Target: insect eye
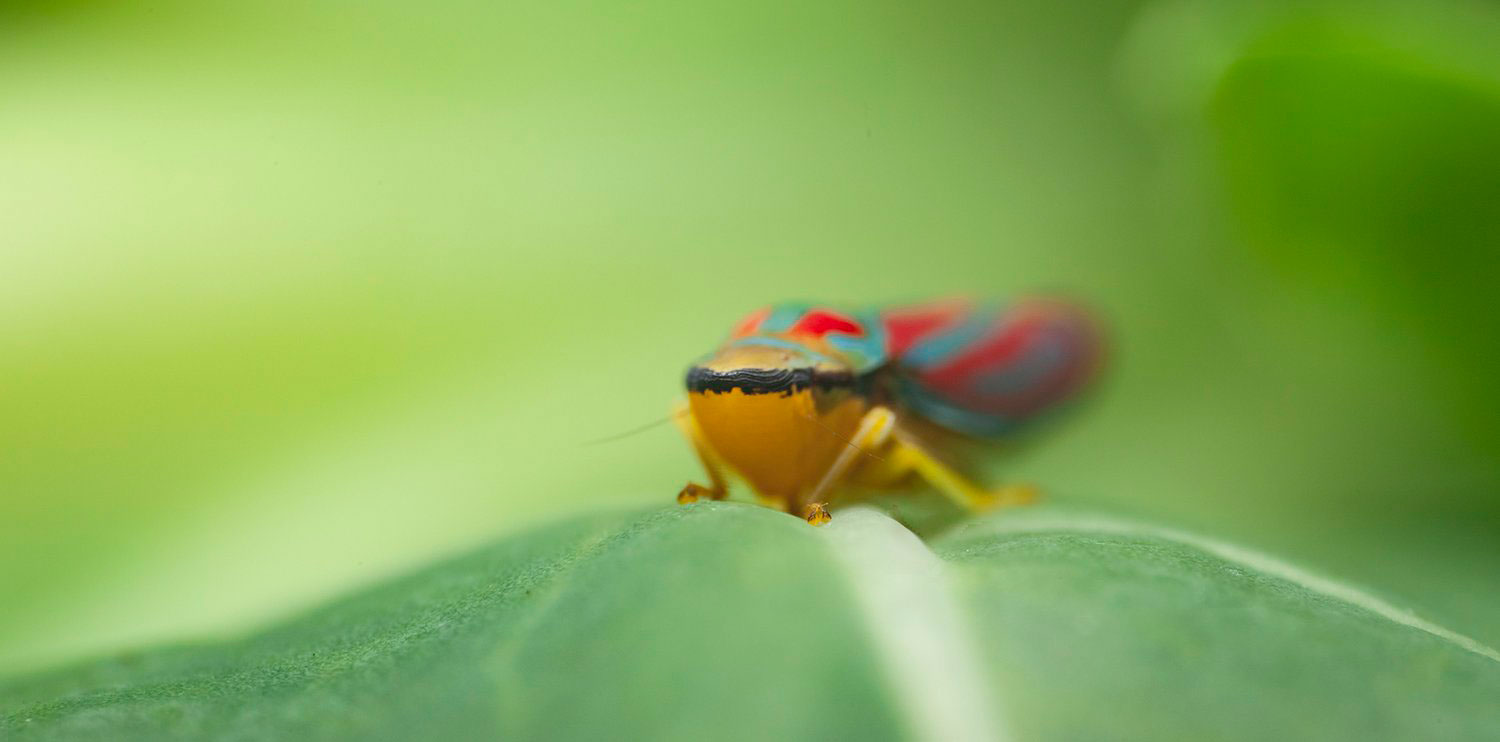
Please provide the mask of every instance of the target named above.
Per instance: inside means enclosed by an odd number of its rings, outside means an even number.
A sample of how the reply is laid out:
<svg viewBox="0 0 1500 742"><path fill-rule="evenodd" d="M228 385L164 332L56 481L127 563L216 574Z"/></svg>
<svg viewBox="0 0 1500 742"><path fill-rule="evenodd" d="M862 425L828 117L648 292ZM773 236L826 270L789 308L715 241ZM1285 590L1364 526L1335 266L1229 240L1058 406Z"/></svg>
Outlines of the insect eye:
<svg viewBox="0 0 1500 742"><path fill-rule="evenodd" d="M731 333L731 338L741 338L755 333L770 313L771 307L763 307L742 319L735 327Z"/></svg>
<svg viewBox="0 0 1500 742"><path fill-rule="evenodd" d="M792 333L806 334L820 337L829 333L838 333L859 336L865 334L862 326L850 318L841 314L826 310L813 310L804 315L791 329Z"/></svg>

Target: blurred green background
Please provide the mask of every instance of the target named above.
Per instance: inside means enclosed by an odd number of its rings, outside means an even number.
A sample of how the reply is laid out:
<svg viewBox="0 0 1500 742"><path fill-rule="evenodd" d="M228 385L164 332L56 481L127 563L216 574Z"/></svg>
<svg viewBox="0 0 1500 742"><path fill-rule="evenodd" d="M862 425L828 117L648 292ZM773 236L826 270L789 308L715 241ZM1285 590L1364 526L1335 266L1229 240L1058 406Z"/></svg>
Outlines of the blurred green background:
<svg viewBox="0 0 1500 742"><path fill-rule="evenodd" d="M668 426L601 446L582 444L662 417L685 367L749 308L792 296L855 304L1053 289L1088 298L1111 320L1117 356L1094 405L993 474L1038 482L1056 499L1084 502L1228 538L1365 585L1454 629L1500 642L1500 310L1500 8L1491 3L1014 2L998 3L484 3L9 0L0 10L0 675L147 642L241 630L425 561L567 513L667 503L697 466Z"/></svg>

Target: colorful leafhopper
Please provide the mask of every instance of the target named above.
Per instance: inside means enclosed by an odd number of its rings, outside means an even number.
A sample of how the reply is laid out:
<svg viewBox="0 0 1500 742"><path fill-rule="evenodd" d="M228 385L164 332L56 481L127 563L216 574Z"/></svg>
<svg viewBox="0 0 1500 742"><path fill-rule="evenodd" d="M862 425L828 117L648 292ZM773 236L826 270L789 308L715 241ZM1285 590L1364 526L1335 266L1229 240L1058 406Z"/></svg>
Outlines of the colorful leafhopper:
<svg viewBox="0 0 1500 742"><path fill-rule="evenodd" d="M955 469L954 453L972 441L1011 441L1073 399L1095 375L1103 358L1100 333L1088 312L1064 301L1032 297L1004 305L955 300L899 308L848 312L800 302L765 307L744 318L715 352L692 365L686 376L687 400L674 415L704 466L710 484L688 483L677 496L680 503L725 498L731 475L746 483L763 504L797 514L817 526L830 520L828 508L844 491L898 487L917 477L968 509L1029 502L1036 492L1025 484L986 489Z"/></svg>

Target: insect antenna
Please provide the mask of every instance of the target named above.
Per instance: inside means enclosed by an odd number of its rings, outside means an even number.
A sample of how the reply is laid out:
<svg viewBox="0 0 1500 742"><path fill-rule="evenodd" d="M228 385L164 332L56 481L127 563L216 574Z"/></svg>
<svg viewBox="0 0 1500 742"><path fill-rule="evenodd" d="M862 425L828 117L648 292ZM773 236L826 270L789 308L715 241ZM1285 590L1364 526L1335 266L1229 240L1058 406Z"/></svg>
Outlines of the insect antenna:
<svg viewBox="0 0 1500 742"><path fill-rule="evenodd" d="M799 411L799 414L817 425L834 437L840 440L848 446L863 455L878 461L885 462L883 458L862 448L854 442L852 438L846 438L842 436L836 431L829 427L814 416Z"/></svg>
<svg viewBox="0 0 1500 742"><path fill-rule="evenodd" d="M681 417L686 411L674 413L629 430L603 437L582 442L578 445L586 447L614 442L645 432Z"/></svg>

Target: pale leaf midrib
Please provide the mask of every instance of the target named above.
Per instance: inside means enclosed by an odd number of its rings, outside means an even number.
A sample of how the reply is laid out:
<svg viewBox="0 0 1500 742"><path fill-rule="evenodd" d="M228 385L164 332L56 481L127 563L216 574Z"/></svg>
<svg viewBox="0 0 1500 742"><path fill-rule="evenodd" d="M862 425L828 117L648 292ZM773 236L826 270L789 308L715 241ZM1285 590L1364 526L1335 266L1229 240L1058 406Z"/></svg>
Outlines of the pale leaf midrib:
<svg viewBox="0 0 1500 742"><path fill-rule="evenodd" d="M1007 739L982 666L978 663L979 652L943 561L917 536L883 513L868 507L840 511L821 532L850 583L884 670L916 739L988 742Z"/></svg>

